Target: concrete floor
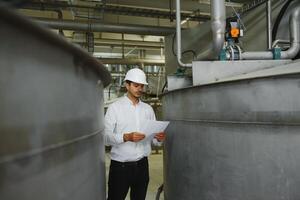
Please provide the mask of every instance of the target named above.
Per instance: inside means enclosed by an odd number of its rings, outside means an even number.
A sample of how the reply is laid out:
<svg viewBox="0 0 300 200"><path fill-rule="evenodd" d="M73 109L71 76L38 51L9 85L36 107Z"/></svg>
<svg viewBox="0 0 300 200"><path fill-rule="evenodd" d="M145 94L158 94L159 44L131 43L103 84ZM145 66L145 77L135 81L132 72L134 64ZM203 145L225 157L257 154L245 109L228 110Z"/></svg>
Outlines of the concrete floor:
<svg viewBox="0 0 300 200"><path fill-rule="evenodd" d="M163 157L162 150L159 150L157 154L157 151L152 151L152 153L149 157L149 166L150 180L148 188L146 200L155 200L157 192L157 190L159 187L163 182ZM110 162L110 158L108 152L106 155L106 177L108 177L109 168ZM163 200L163 192L160 196L160 200ZM129 196L129 192L126 199L126 200L130 200ZM105 179L108 180L108 178Z"/></svg>

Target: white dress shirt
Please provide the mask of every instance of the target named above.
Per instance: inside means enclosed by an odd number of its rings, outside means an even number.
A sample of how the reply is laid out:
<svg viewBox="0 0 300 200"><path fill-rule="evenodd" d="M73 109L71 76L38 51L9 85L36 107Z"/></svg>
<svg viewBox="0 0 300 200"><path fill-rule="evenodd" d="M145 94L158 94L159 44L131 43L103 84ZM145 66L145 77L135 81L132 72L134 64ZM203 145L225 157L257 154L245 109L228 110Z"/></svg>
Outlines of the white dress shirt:
<svg viewBox="0 0 300 200"><path fill-rule="evenodd" d="M124 142L123 140L123 136L125 133L136 132L140 132L143 125L143 120L155 120L155 114L151 106L141 101L141 99L135 106L133 103L127 96L124 96L119 99L113 103L109 106L105 116L105 135L104 133L105 144L108 146L112 146L111 153L111 159L117 161L122 162L135 161L139 160L144 157L149 156L151 152L151 141L147 140L143 140L138 142L130 142L132 141ZM155 139L153 139L154 144L161 144Z"/></svg>

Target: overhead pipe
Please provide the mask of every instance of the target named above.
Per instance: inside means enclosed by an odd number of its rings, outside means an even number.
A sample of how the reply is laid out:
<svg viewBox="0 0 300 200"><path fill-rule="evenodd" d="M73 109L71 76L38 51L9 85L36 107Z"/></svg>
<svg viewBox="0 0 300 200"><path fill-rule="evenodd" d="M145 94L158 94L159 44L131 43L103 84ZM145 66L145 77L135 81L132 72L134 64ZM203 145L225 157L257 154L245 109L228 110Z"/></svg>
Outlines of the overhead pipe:
<svg viewBox="0 0 300 200"><path fill-rule="evenodd" d="M74 21L67 20L61 21L49 19L34 19L34 21L44 26L46 26L55 29L71 30L80 31L85 31L89 30L93 32L104 32L123 33L132 34L147 35L151 35L164 36L172 34L175 32L175 29L167 27L147 26L138 25L122 24L116 24L110 23L112 24L98 22L96 23L90 23Z"/></svg>
<svg viewBox="0 0 300 200"><path fill-rule="evenodd" d="M290 41L291 45L289 49L281 52L281 59L293 59L298 53L300 49L300 4L298 4L298 5L292 12L289 19L290 39ZM241 54L241 59L248 60L262 60L273 59L274 57L273 52L269 51L264 51L266 52L245 52Z"/></svg>
<svg viewBox="0 0 300 200"><path fill-rule="evenodd" d="M49 8L43 7L42 10L45 11L43 10L55 12L57 13L58 21L62 21L63 19L63 11L60 9L53 8ZM64 36L64 34L63 29L59 29L59 34L63 36Z"/></svg>
<svg viewBox="0 0 300 200"><path fill-rule="evenodd" d="M124 64L141 65L139 64L144 63L146 65L153 65L164 66L165 64L165 60L163 59L144 59L126 58L102 58L104 57L98 59L104 64Z"/></svg>
<svg viewBox="0 0 300 200"><path fill-rule="evenodd" d="M213 37L212 48L207 51L203 54L201 54L197 56L197 60L210 58L211 59L217 58L219 55L223 47L225 39L226 17L226 15L225 0L211 0L211 25L212 33ZM182 54L181 45L181 28L180 7L180 0L176 0L176 19L177 49L177 60L179 65L183 67L191 67L192 65L191 63L185 64L181 61Z"/></svg>

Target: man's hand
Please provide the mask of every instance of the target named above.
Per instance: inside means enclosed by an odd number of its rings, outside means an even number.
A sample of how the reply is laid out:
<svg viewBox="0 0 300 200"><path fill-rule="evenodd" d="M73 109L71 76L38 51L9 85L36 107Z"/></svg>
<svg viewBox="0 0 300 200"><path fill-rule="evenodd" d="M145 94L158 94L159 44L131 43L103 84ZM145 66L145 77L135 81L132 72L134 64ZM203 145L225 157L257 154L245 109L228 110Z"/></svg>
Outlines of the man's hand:
<svg viewBox="0 0 300 200"><path fill-rule="evenodd" d="M160 142L164 141L165 139L166 134L164 132L160 132L156 134L154 138L155 138Z"/></svg>
<svg viewBox="0 0 300 200"><path fill-rule="evenodd" d="M137 132L133 132L129 133L125 133L123 136L124 143L125 142L129 141L134 142L138 142L144 139L145 138L145 134Z"/></svg>

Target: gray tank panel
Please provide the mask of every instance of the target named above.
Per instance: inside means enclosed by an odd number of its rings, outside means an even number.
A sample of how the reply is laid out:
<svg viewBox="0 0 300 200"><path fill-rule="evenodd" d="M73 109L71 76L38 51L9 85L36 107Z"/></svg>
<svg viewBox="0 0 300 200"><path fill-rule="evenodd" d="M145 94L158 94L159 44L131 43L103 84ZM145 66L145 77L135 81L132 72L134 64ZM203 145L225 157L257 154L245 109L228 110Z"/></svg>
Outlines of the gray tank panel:
<svg viewBox="0 0 300 200"><path fill-rule="evenodd" d="M239 200L243 199L268 200L278 200L285 199L296 200L300 199L300 194L298 190L300 183L299 169L300 165L300 136L299 132L300 126L300 77L299 73L285 76L280 75L256 79L243 80L188 88L170 92L163 96L163 111L165 120L170 120L171 122L168 128L164 154L164 180L165 200L193 200L197 199L210 200Z"/></svg>
<svg viewBox="0 0 300 200"><path fill-rule="evenodd" d="M62 200L66 199L79 200L85 199L94 200L105 200L105 180L104 147L102 133L104 128L103 109L103 89L110 81L109 72L97 61L81 50L69 44L54 34L47 31L26 20L5 8L0 8L0 34L1 38L0 53L0 169L0 200Z"/></svg>

